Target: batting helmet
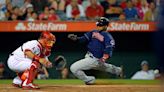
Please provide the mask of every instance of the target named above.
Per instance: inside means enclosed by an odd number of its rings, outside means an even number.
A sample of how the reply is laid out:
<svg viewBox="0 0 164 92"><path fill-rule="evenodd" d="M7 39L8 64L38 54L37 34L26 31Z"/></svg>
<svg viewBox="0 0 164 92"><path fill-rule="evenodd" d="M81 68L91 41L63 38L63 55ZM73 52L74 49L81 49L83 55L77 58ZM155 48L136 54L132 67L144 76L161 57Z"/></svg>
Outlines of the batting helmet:
<svg viewBox="0 0 164 92"><path fill-rule="evenodd" d="M109 22L109 19L105 18L106 17L101 17L96 23L97 26L108 26Z"/></svg>

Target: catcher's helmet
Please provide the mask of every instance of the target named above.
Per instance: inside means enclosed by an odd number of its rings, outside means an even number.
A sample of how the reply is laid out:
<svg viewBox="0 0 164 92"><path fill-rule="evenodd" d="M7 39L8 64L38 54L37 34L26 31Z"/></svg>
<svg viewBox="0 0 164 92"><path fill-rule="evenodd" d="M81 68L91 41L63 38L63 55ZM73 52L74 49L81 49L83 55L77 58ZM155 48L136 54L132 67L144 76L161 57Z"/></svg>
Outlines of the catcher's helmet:
<svg viewBox="0 0 164 92"><path fill-rule="evenodd" d="M45 39L44 42L44 44L42 44L44 47L49 49L52 48L53 44L56 42L56 38L55 35L52 34L52 33L45 31L47 32L43 31L45 32L42 32L40 37L41 39Z"/></svg>
<svg viewBox="0 0 164 92"><path fill-rule="evenodd" d="M43 31L45 32L42 32L40 38L46 39L51 41L55 41L56 40L55 36L51 33L47 31Z"/></svg>
<svg viewBox="0 0 164 92"><path fill-rule="evenodd" d="M109 19L105 18L106 17L101 17L96 23L97 26L108 26L109 22Z"/></svg>

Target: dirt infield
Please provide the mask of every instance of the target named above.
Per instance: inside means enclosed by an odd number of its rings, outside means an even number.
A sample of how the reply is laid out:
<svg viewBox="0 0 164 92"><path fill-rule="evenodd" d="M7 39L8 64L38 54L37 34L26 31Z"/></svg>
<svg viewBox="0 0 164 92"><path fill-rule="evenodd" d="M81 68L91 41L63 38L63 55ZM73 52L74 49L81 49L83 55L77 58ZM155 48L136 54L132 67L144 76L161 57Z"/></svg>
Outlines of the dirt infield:
<svg viewBox="0 0 164 92"><path fill-rule="evenodd" d="M0 84L0 92L160 92L160 86L158 85L49 85L51 84L45 85L40 85L41 89L37 90L23 90L20 88L16 88L10 85L6 84Z"/></svg>

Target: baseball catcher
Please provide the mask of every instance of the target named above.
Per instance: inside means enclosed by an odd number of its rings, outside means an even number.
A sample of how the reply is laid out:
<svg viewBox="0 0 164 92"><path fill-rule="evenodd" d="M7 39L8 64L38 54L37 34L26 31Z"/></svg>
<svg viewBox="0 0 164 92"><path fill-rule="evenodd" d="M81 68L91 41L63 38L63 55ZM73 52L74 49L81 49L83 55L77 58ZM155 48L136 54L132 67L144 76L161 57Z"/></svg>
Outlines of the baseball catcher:
<svg viewBox="0 0 164 92"><path fill-rule="evenodd" d="M35 40L29 41L25 43L14 51L10 55L7 62L9 68L17 73L17 75L13 80L13 86L18 87L22 87L24 89L38 89L39 87L37 85L33 84L33 80L34 80L38 70L40 67L42 65L48 68L51 68L53 65L48 59L51 53L51 49L53 46L54 43L55 45L56 40L55 36L52 33L48 32L42 32L38 40Z"/></svg>
<svg viewBox="0 0 164 92"><path fill-rule="evenodd" d="M107 28L109 23L109 20L107 18L103 17L101 17L96 23L97 26L95 30L93 30L90 32L85 33L84 36L78 37L77 35L71 34L68 35L68 38L74 41L83 42L87 42L87 46L88 50L87 55L86 53L85 58L78 61L72 64L70 68L71 72L78 78L84 81L87 85L94 84L95 82L95 77L93 76L87 76L83 71L83 70L87 70L94 69L109 72L113 74L119 75L121 73L122 69L111 64L106 63L107 59L110 59L112 56L112 52L115 45L115 42L111 34L107 32Z"/></svg>

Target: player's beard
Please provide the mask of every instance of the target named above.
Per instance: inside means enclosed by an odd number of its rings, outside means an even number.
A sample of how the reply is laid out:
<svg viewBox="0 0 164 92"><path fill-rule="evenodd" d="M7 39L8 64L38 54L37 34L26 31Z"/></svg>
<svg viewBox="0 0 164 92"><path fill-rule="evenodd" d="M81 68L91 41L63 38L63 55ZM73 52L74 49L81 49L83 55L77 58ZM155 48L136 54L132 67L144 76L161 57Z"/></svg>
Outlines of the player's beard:
<svg viewBox="0 0 164 92"><path fill-rule="evenodd" d="M99 26L96 28L100 31L106 31L107 29L107 27L105 26Z"/></svg>
<svg viewBox="0 0 164 92"><path fill-rule="evenodd" d="M101 31L107 31L107 27L105 25Z"/></svg>

